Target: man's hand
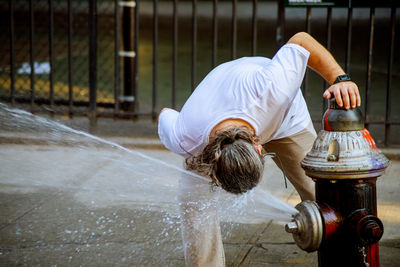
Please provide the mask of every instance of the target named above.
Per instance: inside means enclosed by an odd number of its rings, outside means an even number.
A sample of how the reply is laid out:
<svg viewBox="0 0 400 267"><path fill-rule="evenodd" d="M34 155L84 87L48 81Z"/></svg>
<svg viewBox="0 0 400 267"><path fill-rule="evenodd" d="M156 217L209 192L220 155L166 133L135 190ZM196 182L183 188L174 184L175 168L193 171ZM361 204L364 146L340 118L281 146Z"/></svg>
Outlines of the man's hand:
<svg viewBox="0 0 400 267"><path fill-rule="evenodd" d="M327 99L330 99L333 95L336 99L337 104L341 107L343 107L343 106L347 109L351 108L355 108L361 105L361 98L359 92L358 87L354 82L350 81L345 81L347 82L340 82L332 85L324 92L323 97Z"/></svg>

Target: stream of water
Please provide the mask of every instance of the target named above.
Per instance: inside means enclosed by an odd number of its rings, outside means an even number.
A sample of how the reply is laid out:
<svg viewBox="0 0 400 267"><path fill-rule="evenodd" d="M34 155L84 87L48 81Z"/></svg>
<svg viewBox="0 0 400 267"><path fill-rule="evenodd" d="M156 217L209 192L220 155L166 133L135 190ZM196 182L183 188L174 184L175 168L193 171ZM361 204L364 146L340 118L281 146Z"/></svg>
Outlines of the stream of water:
<svg viewBox="0 0 400 267"><path fill-rule="evenodd" d="M120 227L125 227L130 230L127 234L147 241L146 246L130 251L127 255L146 258L146 251L157 249L166 248L165 244L174 239L173 251L181 251L180 236L180 220L195 210L199 217L198 224L203 225L216 216L224 223L223 236L229 236L237 223L265 223L272 219L278 222L288 222L297 211L290 205L259 187L241 196L235 196L217 188L211 188L208 179L181 168L182 160L177 157L173 158L169 152L161 151L146 151L126 148L118 144L90 134L66 126L56 121L37 116L22 110L10 108L0 102L0 137L4 140L8 138L27 145L13 145L12 152L0 148L0 193L14 192L29 194L45 189L54 193L54 199L62 199L71 202L71 207L84 205L89 207L85 219L79 217L72 227L56 230L63 232L63 238L70 238L75 242L79 241L87 245L100 243L101 238L114 236ZM131 220L122 222L118 211L122 207L127 208ZM96 220L96 229L87 226L88 217ZM15 230L16 239L23 230L16 221ZM111 207L115 207L115 212L104 212ZM42 239L46 240L46 233L41 234ZM56 208L54 214L62 212Z"/></svg>

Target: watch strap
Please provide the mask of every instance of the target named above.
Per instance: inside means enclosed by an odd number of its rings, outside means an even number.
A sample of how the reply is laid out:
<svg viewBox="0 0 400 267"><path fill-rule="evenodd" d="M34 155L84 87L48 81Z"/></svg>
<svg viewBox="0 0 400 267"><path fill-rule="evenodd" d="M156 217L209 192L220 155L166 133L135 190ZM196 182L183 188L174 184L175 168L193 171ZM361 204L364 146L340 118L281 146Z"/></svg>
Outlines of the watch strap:
<svg viewBox="0 0 400 267"><path fill-rule="evenodd" d="M335 80L333 84L335 84L341 82L347 81L351 81L351 78L349 74L345 74L343 75L339 75Z"/></svg>

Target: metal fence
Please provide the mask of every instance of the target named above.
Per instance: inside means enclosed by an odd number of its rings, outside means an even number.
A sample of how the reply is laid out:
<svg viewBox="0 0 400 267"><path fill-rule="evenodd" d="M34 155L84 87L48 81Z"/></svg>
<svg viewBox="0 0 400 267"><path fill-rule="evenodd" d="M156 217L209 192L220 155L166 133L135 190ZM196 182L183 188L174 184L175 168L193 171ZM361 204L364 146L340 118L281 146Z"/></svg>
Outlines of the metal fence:
<svg viewBox="0 0 400 267"><path fill-rule="evenodd" d="M118 33L119 29L118 8L111 9L118 6L109 1L59 1L55 0L43 1L18 1L10 0L1 2L2 24L2 51L0 84L1 99L12 104L19 103L28 103L32 112L48 111L52 113L71 114L103 113L97 111L97 107L114 108L118 114L118 101L113 101L113 90L97 90L101 88L114 88L115 96L120 91L117 77L119 69L118 46L119 40ZM112 76L105 66L110 64L104 61L105 57L100 57L98 53L105 53L110 57L115 57L114 65L106 66L115 69L116 74ZM103 42L106 38L112 41ZM99 18L104 20L99 24ZM97 31L100 25L101 31Z"/></svg>
<svg viewBox="0 0 400 267"><path fill-rule="evenodd" d="M396 133L400 132L400 109L393 104L400 96L400 67L397 63L400 57L395 48L400 46L398 37L395 33L399 23L397 4L393 1L368 1L368 7L355 1L241 1L235 0L217 1L149 1L89 0L85 1L67 0L50 0L24 1L8 0L0 3L1 24L0 99L13 105L23 105L32 112L47 112L51 114L88 115L94 123L98 117L136 118L140 116L156 117L160 107L167 106L179 109L198 83L211 68L222 62L239 57L258 55L271 57L276 49L293 33L300 30L309 32L318 37L339 59L346 71L358 79L363 96L363 103L366 125L378 134L381 142L387 145L396 143ZM322 91L328 85L311 73L307 73L302 89L314 121L319 121L326 106L321 97ZM344 61L340 59L344 53Z"/></svg>
<svg viewBox="0 0 400 267"><path fill-rule="evenodd" d="M365 71L366 75L364 88L360 88L363 94L364 110L364 118L366 129L370 128L370 125L384 125L384 144L389 145L390 141L392 125L399 125L399 121L394 121L392 114L392 104L393 88L392 84L393 78L393 66L395 53L396 9L400 4L393 1L333 1L305 1L287 0L283 1L279 1L279 12L277 32L277 42L283 45L285 24L285 7L306 8L305 30L311 34L311 27L312 7L320 7L326 8L326 41L325 45L329 51L332 46L332 13L333 7L347 8L346 29L343 33L346 37L344 68L346 73L350 73L350 67L353 39L353 12L354 8L368 8L369 14L367 32L364 33L368 36L368 42L363 44L367 49L366 57L367 59ZM371 105L372 67L375 31L375 22L376 24L375 14L377 8L390 8L390 22L386 25L390 30L385 39L388 41L387 52L383 53L388 59L387 63L386 82L386 91L380 93L386 93L385 103L379 103L385 107L385 113L384 118L377 118L371 114ZM302 87L303 95L307 95L308 83L308 70ZM323 110L326 109L327 102L323 101ZM325 80L322 88L328 88ZM397 83L396 90L400 89Z"/></svg>

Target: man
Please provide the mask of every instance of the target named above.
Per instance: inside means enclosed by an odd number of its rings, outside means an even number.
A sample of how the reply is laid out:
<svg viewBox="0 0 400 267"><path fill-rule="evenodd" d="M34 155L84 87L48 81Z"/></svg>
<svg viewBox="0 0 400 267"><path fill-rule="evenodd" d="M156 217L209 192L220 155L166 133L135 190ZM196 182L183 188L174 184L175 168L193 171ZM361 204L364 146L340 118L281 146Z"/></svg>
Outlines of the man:
<svg viewBox="0 0 400 267"><path fill-rule="evenodd" d="M282 166L277 162L278 167L283 168L288 178L298 192L302 200L315 199L313 181L306 177L299 163L311 148L316 136L300 87L307 65L324 78L331 86L324 92L323 97L329 99L334 96L339 106L343 106L347 109L360 106L361 100L357 85L351 81L329 52L307 33L301 32L294 35L276 54L272 59L257 57L242 58L219 65L206 76L187 101L180 112L170 109L162 109L159 119L159 136L164 145L169 149L185 157L186 168L210 178L213 184L235 194L240 194L249 190L258 184L263 172L262 148L268 152L275 152L282 162ZM202 227L196 237L201 240L189 240L196 238L188 232L193 231L194 215L185 213L183 221L183 237L190 245L185 248L186 264L196 266L224 266L224 259L217 222Z"/></svg>

